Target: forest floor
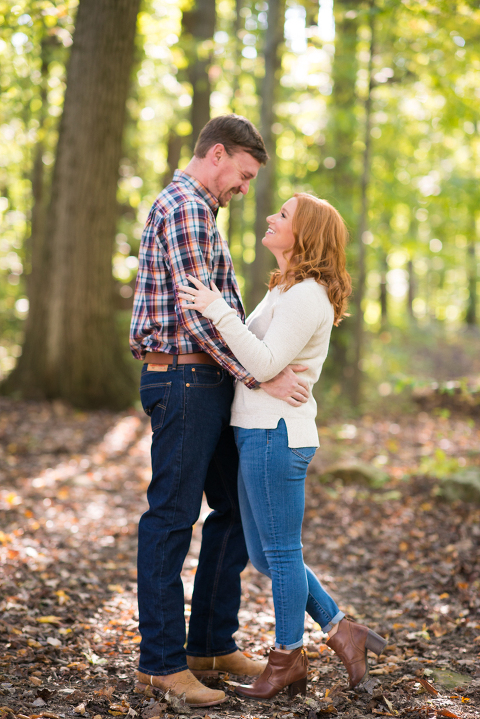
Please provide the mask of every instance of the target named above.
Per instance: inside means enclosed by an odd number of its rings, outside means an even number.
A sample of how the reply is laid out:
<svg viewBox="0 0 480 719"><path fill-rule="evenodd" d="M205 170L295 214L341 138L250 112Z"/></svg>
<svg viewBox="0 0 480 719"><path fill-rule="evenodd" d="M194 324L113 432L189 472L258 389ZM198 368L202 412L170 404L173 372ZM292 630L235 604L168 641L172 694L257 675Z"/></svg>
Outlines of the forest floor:
<svg viewBox="0 0 480 719"><path fill-rule="evenodd" d="M370 658L370 676L362 691L349 691L344 666L326 646L320 628L307 618L306 643L310 664L307 697L289 701L285 691L269 702L241 699L233 693L237 678L225 675L211 684L227 691L229 702L206 710L192 710L156 692L149 697L133 692L139 639L137 622L135 570L137 521L145 506L145 492L149 479L149 426L141 413L76 412L59 403L31 403L0 399L0 719L70 718L105 719L112 716L145 719L168 716L252 718L272 717L316 719L333 714L342 717L480 717L480 504L444 501L440 481L425 476L425 462L480 465L480 421L422 413L398 419L365 417L345 424L320 428L321 444L308 477L304 538L305 556L344 611L389 639L386 651L380 658ZM273 640L274 617L269 582L249 565L244 573L238 644L253 655L263 655ZM317 478L327 465L347 459L382 468L391 478L377 487L337 479L324 483ZM200 542L201 519L194 528L194 539L183 572L188 613Z"/></svg>

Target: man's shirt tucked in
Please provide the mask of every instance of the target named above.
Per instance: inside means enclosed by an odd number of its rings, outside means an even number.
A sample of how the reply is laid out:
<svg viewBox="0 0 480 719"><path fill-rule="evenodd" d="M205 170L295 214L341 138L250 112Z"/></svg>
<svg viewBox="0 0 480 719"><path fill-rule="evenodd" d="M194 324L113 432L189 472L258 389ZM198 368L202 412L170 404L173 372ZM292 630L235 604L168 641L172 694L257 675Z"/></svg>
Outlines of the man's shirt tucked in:
<svg viewBox="0 0 480 719"><path fill-rule="evenodd" d="M136 359L142 359L146 352L163 352L171 354L206 352L231 374L249 387L257 386L255 380L237 361L211 322L196 311L186 309L177 295L177 284L188 284L187 273L195 276L208 286L212 279L228 304L234 308L243 321L245 316L230 254L226 243L220 235L215 220L219 205L217 199L198 181L184 172L177 170L171 183L159 194L152 207L142 236L130 334L131 350Z"/></svg>

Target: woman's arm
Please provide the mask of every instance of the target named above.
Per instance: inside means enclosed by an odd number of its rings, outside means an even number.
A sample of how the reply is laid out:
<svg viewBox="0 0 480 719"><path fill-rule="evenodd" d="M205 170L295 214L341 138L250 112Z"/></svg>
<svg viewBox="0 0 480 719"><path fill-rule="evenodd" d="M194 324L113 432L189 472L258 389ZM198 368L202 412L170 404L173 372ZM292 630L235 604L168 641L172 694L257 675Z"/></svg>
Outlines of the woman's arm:
<svg viewBox="0 0 480 719"><path fill-rule="evenodd" d="M307 343L325 316L324 308L319 302L315 286L311 283L299 283L286 292L280 294L271 323L263 340L258 339L242 322L235 311L223 299L218 289L210 290L195 278L189 277L196 289L181 286L179 296L189 301L186 308L195 309L212 321L240 363L260 382L265 382L274 377L288 365L292 363Z"/></svg>

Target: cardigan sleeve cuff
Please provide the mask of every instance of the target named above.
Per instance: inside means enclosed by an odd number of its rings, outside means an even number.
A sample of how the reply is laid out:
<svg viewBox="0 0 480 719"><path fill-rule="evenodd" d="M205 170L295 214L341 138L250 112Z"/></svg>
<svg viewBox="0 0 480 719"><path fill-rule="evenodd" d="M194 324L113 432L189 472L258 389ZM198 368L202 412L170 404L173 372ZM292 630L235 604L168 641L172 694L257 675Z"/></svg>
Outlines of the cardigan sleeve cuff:
<svg viewBox="0 0 480 719"><path fill-rule="evenodd" d="M226 301L222 298L218 298L208 305L202 313L203 316L208 319L211 320L214 325L218 324L224 316L230 313L236 313L234 309L229 306Z"/></svg>

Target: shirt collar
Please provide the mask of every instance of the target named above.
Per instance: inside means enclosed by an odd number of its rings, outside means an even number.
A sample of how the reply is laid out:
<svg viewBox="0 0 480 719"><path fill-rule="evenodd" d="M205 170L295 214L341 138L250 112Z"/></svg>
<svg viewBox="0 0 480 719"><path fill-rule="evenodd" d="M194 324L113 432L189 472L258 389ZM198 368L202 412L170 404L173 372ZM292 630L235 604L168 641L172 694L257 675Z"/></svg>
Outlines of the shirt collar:
<svg viewBox="0 0 480 719"><path fill-rule="evenodd" d="M176 170L173 177L173 181L176 182L187 185L203 198L207 203L216 216L219 208L219 203L217 198L199 181L192 176L180 170Z"/></svg>

